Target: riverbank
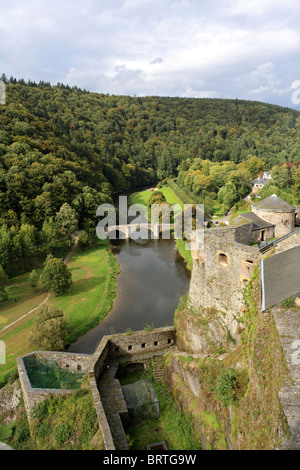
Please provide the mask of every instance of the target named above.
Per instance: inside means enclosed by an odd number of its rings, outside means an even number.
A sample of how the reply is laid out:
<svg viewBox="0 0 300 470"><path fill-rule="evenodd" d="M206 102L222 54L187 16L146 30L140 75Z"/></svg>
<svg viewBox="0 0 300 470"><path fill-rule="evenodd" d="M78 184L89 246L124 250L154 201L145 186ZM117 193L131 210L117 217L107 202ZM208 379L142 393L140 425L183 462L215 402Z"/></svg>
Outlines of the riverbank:
<svg viewBox="0 0 300 470"><path fill-rule="evenodd" d="M193 262L190 250L186 249L186 242L181 239L176 239L176 246L179 254L183 259L186 265L187 269L191 272L192 270ZM162 192L165 197L167 202L172 205L176 204L180 206L182 211L184 210L184 204L173 191L169 186L166 185L157 189ZM147 189L142 191L134 193L130 196L129 201L130 204L142 204L146 206L149 199L154 192L149 189Z"/></svg>
<svg viewBox="0 0 300 470"><path fill-rule="evenodd" d="M2 331L0 329L0 340L4 342L6 350L6 364L0 364L0 383L5 381L6 376L13 375L16 370L16 358L33 350L28 341L28 336L32 328L34 319L40 312L43 306L52 304L61 309L68 321L71 333L67 339L68 344L74 341L104 319L112 309L116 293L116 279L119 272L119 266L112 252L109 240L101 241L97 239L84 251L77 247L70 260L68 266L72 274L73 283L68 293L58 297L50 296L40 288L34 289L30 286L29 277L29 272L13 278L8 285L8 300L0 304L0 316Z"/></svg>

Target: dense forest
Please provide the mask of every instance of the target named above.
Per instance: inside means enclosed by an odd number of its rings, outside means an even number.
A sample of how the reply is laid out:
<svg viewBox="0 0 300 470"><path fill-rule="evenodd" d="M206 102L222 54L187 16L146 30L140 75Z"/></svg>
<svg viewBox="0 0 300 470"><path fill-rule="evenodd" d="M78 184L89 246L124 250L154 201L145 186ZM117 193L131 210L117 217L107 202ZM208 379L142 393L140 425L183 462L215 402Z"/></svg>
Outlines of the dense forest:
<svg viewBox="0 0 300 470"><path fill-rule="evenodd" d="M300 113L294 110L264 103L237 100L115 96L94 93L61 84L53 86L46 82L34 83L1 76L6 85L6 105L0 105L0 263L6 269L10 259L31 256L32 245L55 237L55 230L64 229L58 222L67 217L75 220L74 225L89 231L96 227L96 207L103 202L111 202L114 193L139 186L152 185L167 178L177 178L177 184L185 191L209 203L216 198L230 206L230 191L235 187L235 199L251 189L251 179L262 169L271 169L278 164L300 161Z"/></svg>

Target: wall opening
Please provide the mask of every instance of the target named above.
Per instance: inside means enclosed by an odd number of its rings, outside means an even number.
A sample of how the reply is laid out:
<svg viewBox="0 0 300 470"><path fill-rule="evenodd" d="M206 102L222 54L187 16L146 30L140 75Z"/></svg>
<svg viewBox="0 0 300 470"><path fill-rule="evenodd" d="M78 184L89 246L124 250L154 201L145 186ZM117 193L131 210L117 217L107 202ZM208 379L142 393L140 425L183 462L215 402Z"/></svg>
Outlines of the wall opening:
<svg viewBox="0 0 300 470"><path fill-rule="evenodd" d="M224 253L219 253L218 258L218 263L222 266L227 266L225 267L229 266L229 261L228 256Z"/></svg>

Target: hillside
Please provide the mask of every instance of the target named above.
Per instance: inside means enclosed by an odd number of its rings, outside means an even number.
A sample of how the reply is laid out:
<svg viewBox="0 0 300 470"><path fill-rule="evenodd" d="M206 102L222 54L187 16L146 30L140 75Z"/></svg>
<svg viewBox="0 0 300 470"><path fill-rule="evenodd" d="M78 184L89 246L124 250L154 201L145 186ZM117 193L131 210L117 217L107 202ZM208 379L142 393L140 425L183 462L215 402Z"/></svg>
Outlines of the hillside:
<svg viewBox="0 0 300 470"><path fill-rule="evenodd" d="M92 93L60 84L55 86L42 82L38 84L12 78L8 80L2 76L6 83L6 105L0 105L0 225L10 230L10 237L20 232L40 242L43 225L55 217L64 203L68 203L75 210L79 227L92 232L96 224L95 210L102 202L111 202L112 193L141 186L150 185L166 178L182 176L191 168L195 176L204 159L222 166L227 162L227 169L231 169L242 162L254 157L263 161L266 170L278 163L299 161L300 139L298 131L300 120L299 112L286 108L257 102L232 100L155 97L136 98L127 96L114 96ZM213 183L208 189L209 204L221 185ZM22 250L16 249L16 239L12 244L15 248L9 258L20 258ZM207 181L197 178L197 190L205 198L201 192ZM9 236L5 233L0 236L2 241ZM4 265L2 259L0 246L0 264ZM193 187L188 184L184 189Z"/></svg>

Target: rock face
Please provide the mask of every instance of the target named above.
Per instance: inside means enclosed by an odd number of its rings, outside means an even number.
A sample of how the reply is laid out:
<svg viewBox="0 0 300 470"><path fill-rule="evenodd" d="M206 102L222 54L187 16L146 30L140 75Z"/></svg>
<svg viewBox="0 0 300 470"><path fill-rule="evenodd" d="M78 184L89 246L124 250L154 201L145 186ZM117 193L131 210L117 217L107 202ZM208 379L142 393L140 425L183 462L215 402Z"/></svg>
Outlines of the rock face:
<svg viewBox="0 0 300 470"><path fill-rule="evenodd" d="M6 412L11 410L15 410L19 403L19 402L21 395L21 390L19 381L18 380L13 383L13 384L5 386L4 388L0 389L0 415Z"/></svg>
<svg viewBox="0 0 300 470"><path fill-rule="evenodd" d="M299 338L300 328L300 310L277 308L274 311L274 317L283 349L290 372L290 376L291 380L285 384L280 391L280 398L289 426L291 436L282 443L282 449L300 450L300 374L299 370L300 358L300 342Z"/></svg>
<svg viewBox="0 0 300 470"><path fill-rule="evenodd" d="M1 442L0 443L0 451L3 450L13 450L11 447Z"/></svg>

